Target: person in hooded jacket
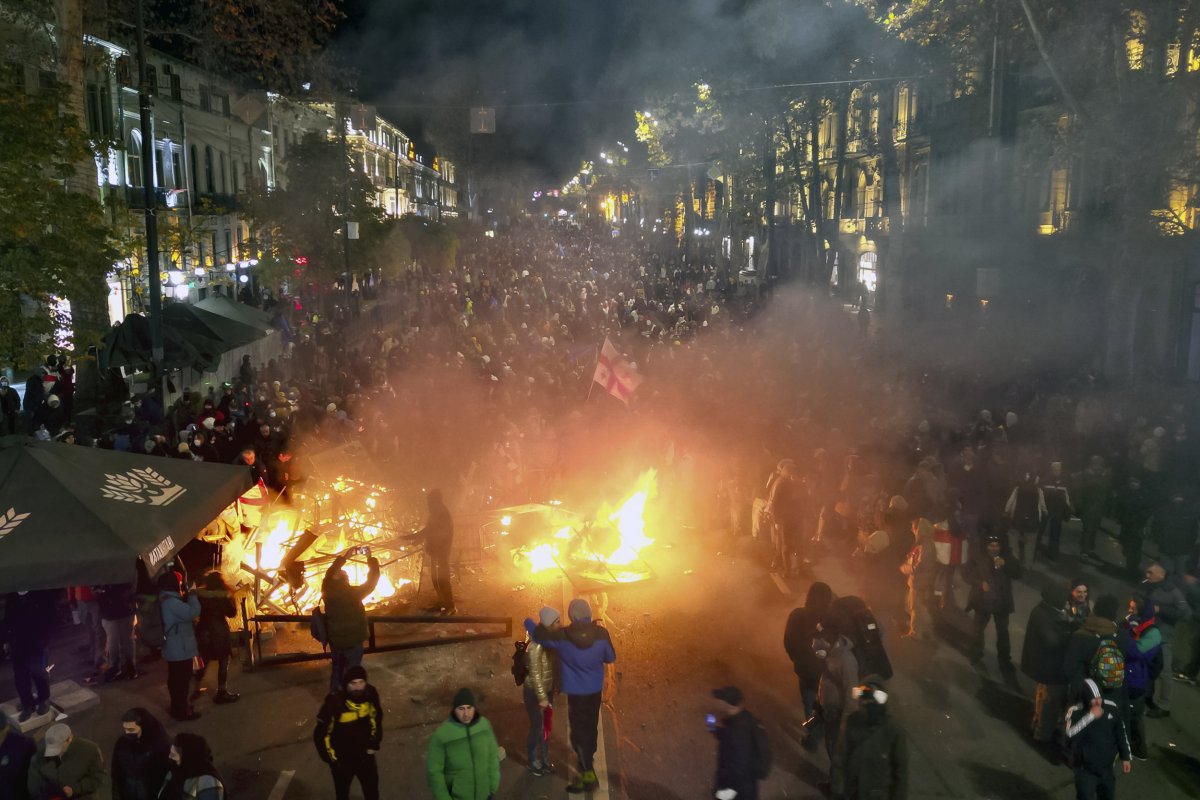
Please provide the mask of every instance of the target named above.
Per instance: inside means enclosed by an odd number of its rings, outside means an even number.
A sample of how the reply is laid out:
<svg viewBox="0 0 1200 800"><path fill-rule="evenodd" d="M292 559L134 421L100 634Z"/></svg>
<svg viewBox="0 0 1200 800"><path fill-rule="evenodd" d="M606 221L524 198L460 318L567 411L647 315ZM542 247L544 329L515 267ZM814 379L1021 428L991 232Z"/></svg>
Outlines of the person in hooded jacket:
<svg viewBox="0 0 1200 800"><path fill-rule="evenodd" d="M882 681L875 676L869 676L851 692L857 698L858 708L847 718L840 746L845 778L843 792L844 800L905 800L908 796L908 760L906 736L887 714L888 693L884 689Z"/></svg>
<svg viewBox="0 0 1200 800"><path fill-rule="evenodd" d="M1085 681L1091 678L1091 668L1093 659L1102 642L1107 639L1116 640L1117 627L1116 620L1120 604L1114 595L1101 595L1096 601L1090 614L1081 627L1074 631L1068 640L1064 661L1064 668L1068 681L1068 696L1078 697L1083 690ZM1102 690L1106 700L1112 700L1126 713L1128 702L1124 686L1116 689Z"/></svg>
<svg viewBox="0 0 1200 800"><path fill-rule="evenodd" d="M526 620L526 628L538 643L558 652L561 660L563 691L567 694L571 746L579 761L579 776L567 788L572 794L593 791L599 783L592 763L597 746L599 717L606 664L615 663L616 656L608 631L592 620L591 606L583 598L576 598L568 605L568 614L571 624L557 631L539 631L534 628L531 620Z"/></svg>
<svg viewBox="0 0 1200 800"><path fill-rule="evenodd" d="M766 735L759 720L744 708L744 696L736 686L725 686L712 691L717 710L716 721L709 725L718 743L717 763L714 796L717 800L759 800L759 779L758 768L762 757L758 750L760 739L766 742Z"/></svg>
<svg viewBox="0 0 1200 800"><path fill-rule="evenodd" d="M163 725L145 708L136 707L128 710L121 716L123 732L114 745L111 761L111 778L114 800L154 800L158 795L170 766L169 755L171 744Z"/></svg>
<svg viewBox="0 0 1200 800"><path fill-rule="evenodd" d="M330 694L339 691L343 685L343 674L347 668L361 664L364 650L364 643L369 637L370 630L363 601L373 592L380 578L380 563L374 556L368 556L368 576L362 584L351 585L343 567L355 550L351 549L341 554L332 562L323 579L322 586L322 595L331 659Z"/></svg>
<svg viewBox="0 0 1200 800"><path fill-rule="evenodd" d="M376 688L368 683L366 669L359 664L348 668L343 675L344 689L327 695L317 716L312 738L319 757L329 765L333 778L336 800L348 800L351 784L356 777L359 781L365 800L379 800L379 779L375 755L380 748L383 734L383 708Z"/></svg>
<svg viewBox="0 0 1200 800"><path fill-rule="evenodd" d="M1155 681L1163 670L1163 638L1156 624L1154 605L1145 594L1135 593L1129 601L1128 614L1120 624L1117 633L1117 641L1125 660L1125 690L1129 701L1128 722L1132 755L1139 760L1147 760L1145 729L1145 715L1147 702Z"/></svg>
<svg viewBox="0 0 1200 800"><path fill-rule="evenodd" d="M200 613L196 626L196 635L199 652L202 659L199 669L195 673L195 688L190 699L194 702L204 690L203 683L209 663L215 661L217 665L218 692L214 699L217 704L235 703L241 695L228 691L228 669L232 651L232 636L226 619L236 616L236 608L232 593L219 571L211 571L203 577L201 587L196 591L200 604Z"/></svg>
<svg viewBox="0 0 1200 800"><path fill-rule="evenodd" d="M1036 682L1034 717L1032 721L1033 738L1036 743L1046 745L1052 743L1059 728L1067 702L1067 678L1063 664L1068 641L1072 631L1067 611L1068 595L1064 587L1051 584L1043 589L1040 603L1031 611L1027 624L1020 661L1021 671Z"/></svg>
<svg viewBox="0 0 1200 800"><path fill-rule="evenodd" d="M1115 777L1113 773L1113 764L1119 756L1125 775L1131 771L1131 750L1121 708L1113 700L1104 698L1098 684L1090 678L1085 680L1079 693L1079 702L1069 708L1065 716L1065 732L1070 744L1070 762L1074 771L1077 800L1112 800L1115 796Z"/></svg>
<svg viewBox="0 0 1200 800"><path fill-rule="evenodd" d="M189 733L179 733L174 739L169 752L170 767L158 796L158 800L225 800L226 792L218 772L212 762L211 750L204 737Z"/></svg>
<svg viewBox="0 0 1200 800"><path fill-rule="evenodd" d="M825 739L827 752L830 760L830 780L828 786L830 793L836 795L841 793L843 779L842 768L838 747L844 717L853 709L853 688L859 685L859 664L852 640L845 634L844 627L845 623L841 617L831 613L822 620L812 646L817 656L822 659L823 669L818 690L818 720Z"/></svg>
<svg viewBox="0 0 1200 800"><path fill-rule="evenodd" d="M188 593L178 574L168 570L158 577L159 600L164 630L163 658L167 663L167 687L170 698L170 715L180 721L192 721L200 716L192 707L189 701L189 688L192 679L193 661L199 654L195 635L194 620L200 615L200 601L195 593Z"/></svg>
<svg viewBox="0 0 1200 800"><path fill-rule="evenodd" d="M813 651L812 644L821 620L828 614L833 598L833 592L827 583L815 582L808 589L804 606L793 610L788 618L784 634L784 648L792 662L799 682L799 690L803 708L803 719L807 722L813 715L823 664ZM809 736L806 728L802 742L808 749L815 747Z"/></svg>
<svg viewBox="0 0 1200 800"><path fill-rule="evenodd" d="M436 800L488 800L498 791L500 782L499 748L490 722L478 713L475 697L469 688L461 688L454 696L449 717L436 730L430 740L426 760L427 783Z"/></svg>

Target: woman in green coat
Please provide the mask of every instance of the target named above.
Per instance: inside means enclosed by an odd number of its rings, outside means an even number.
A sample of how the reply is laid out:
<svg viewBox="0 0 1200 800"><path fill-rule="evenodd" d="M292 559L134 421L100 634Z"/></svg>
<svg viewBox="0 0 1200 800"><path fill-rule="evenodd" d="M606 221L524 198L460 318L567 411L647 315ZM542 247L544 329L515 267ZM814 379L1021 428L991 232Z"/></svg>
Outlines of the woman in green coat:
<svg viewBox="0 0 1200 800"><path fill-rule="evenodd" d="M473 693L464 687L455 694L450 717L436 730L430 741L427 759L427 774L428 784L436 800L488 800L498 790L500 781L498 745L490 723L477 712Z"/></svg>

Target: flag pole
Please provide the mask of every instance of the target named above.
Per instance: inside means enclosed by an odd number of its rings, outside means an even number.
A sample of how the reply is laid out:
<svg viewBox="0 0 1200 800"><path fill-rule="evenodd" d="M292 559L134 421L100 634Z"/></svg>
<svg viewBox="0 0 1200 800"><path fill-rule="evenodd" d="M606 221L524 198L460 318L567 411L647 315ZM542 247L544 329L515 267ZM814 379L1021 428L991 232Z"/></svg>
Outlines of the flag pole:
<svg viewBox="0 0 1200 800"><path fill-rule="evenodd" d="M596 372L596 368L599 364L599 359L602 352L602 346L596 349L595 362L593 369L593 375L589 383L589 391L585 399L585 403L590 401L596 382L595 378Z"/></svg>

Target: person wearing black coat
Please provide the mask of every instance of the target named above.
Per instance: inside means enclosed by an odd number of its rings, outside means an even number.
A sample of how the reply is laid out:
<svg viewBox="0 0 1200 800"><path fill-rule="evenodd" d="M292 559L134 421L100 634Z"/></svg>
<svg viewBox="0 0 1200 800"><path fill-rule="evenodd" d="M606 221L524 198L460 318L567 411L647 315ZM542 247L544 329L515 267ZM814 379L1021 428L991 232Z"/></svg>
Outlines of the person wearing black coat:
<svg viewBox="0 0 1200 800"><path fill-rule="evenodd" d="M11 653L13 678L22 708L17 720L24 723L36 713L42 716L50 711L50 689L46 664L46 652L54 620L54 591L49 591L12 592L6 596L3 620Z"/></svg>
<svg viewBox="0 0 1200 800"><path fill-rule="evenodd" d="M784 635L784 647L793 664L798 679L805 721L812 717L822 670L822 660L813 652L812 641L816 637L818 625L829 610L833 597L832 589L824 582L815 582L809 587L804 607L793 609L788 618Z"/></svg>
<svg viewBox="0 0 1200 800"><path fill-rule="evenodd" d="M847 800L905 800L908 796L908 759L905 735L887 716L888 695L880 681L872 675L853 691L858 697L859 709L847 717L845 730L840 738L841 760L844 772L843 797Z"/></svg>
<svg viewBox="0 0 1200 800"><path fill-rule="evenodd" d="M974 612L974 641L972 651L972 662L977 663L983 659L984 634L989 621L994 622L996 633L996 644L998 661L1002 667L1011 666L1011 649L1008 625L1010 616L1014 609L1012 583L1013 578L1019 578L1022 573L1021 564L1009 553L1005 553L998 538L993 536L987 543L986 550L971 561L965 571L967 580L971 587L966 612Z"/></svg>
<svg viewBox="0 0 1200 800"><path fill-rule="evenodd" d="M204 692L203 682L209 663L216 662L217 670L218 692L214 699L217 704L235 703L241 696L228 690L228 671L232 650L232 637L226 619L236 616L236 608L232 593L217 570L203 576L201 588L197 590L200 602L200 613L196 625L197 644L201 658L201 665L195 673L196 686L191 698L193 702Z"/></svg>
<svg viewBox="0 0 1200 800"><path fill-rule="evenodd" d="M123 733L114 746L111 761L111 775L113 791L113 800L154 800L162 786L170 765L169 754L171 744L163 725L145 708L136 707L128 710L122 715Z"/></svg>
<svg viewBox="0 0 1200 800"><path fill-rule="evenodd" d="M758 766L761 756L758 752L758 742L761 737L765 742L765 731L758 731L762 726L758 719L743 707L743 695L737 687L727 686L715 690L711 693L716 700L718 710L717 719L712 731L718 742L717 769L715 780L714 796L720 800L758 800Z"/></svg>
<svg viewBox="0 0 1200 800"><path fill-rule="evenodd" d="M1021 671L1036 682L1035 707L1032 725L1034 742L1046 744L1053 742L1067 704L1067 677L1064 667L1064 659L1071 632L1071 626L1066 610L1068 596L1064 587L1053 585L1043 589L1041 602L1031 611L1027 624L1020 662Z"/></svg>
<svg viewBox="0 0 1200 800"><path fill-rule="evenodd" d="M32 740L22 734L5 720L0 719L0 797L9 800L28 800L29 796L27 782L28 771L33 758L37 751L37 746Z"/></svg>

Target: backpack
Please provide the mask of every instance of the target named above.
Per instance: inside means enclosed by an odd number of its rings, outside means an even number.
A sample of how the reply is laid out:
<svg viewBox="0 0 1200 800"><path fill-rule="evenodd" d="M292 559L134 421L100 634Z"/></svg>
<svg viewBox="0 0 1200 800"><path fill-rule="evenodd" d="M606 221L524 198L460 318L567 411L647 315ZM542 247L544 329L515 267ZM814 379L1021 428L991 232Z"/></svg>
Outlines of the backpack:
<svg viewBox="0 0 1200 800"><path fill-rule="evenodd" d="M1091 660L1090 667L1090 677L1097 682L1100 688L1106 690L1120 689L1124 685L1125 675L1125 659L1114 637L1108 636L1102 638Z"/></svg>
<svg viewBox="0 0 1200 800"><path fill-rule="evenodd" d="M153 650L161 651L165 644L165 625L162 617L161 602L157 596L142 596L139 600L137 615L137 639L146 647Z"/></svg>
<svg viewBox="0 0 1200 800"><path fill-rule="evenodd" d="M832 611L842 618L843 632L852 642L859 667L859 679L876 675L885 681L893 676L893 670L882 640L882 633L874 614L862 599L856 596L838 597L833 603Z"/></svg>
<svg viewBox="0 0 1200 800"><path fill-rule="evenodd" d="M329 645L329 637L327 617L319 604L312 609L310 619L309 628L310 636L324 647Z"/></svg>
<svg viewBox="0 0 1200 800"><path fill-rule="evenodd" d="M523 686L529 673L528 663L526 658L527 644L525 641L514 641L514 652L512 656L512 665L511 670L516 686Z"/></svg>
<svg viewBox="0 0 1200 800"><path fill-rule="evenodd" d="M754 746L754 765L755 777L759 780L764 780L769 776L772 766L772 754L769 741L764 726L756 720L753 728Z"/></svg>

